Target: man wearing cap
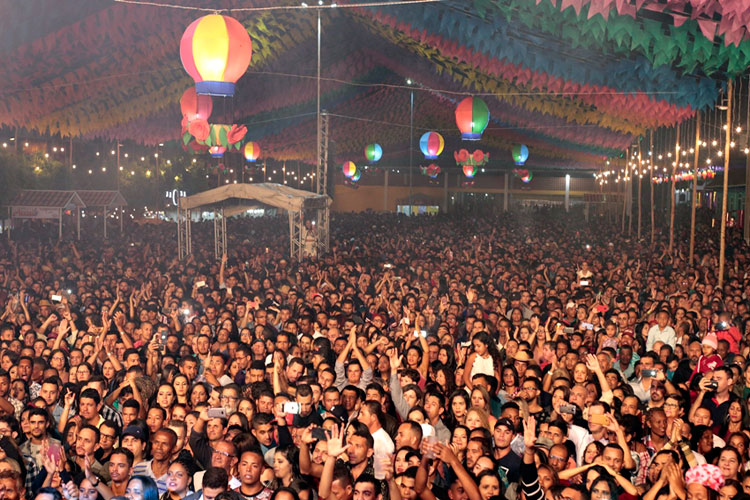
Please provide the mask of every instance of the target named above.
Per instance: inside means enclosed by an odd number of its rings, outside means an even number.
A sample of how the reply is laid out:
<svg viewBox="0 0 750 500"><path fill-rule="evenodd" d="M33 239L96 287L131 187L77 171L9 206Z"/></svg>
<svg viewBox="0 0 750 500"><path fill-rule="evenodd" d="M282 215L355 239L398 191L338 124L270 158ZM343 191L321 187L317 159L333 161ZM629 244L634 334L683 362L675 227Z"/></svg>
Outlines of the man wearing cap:
<svg viewBox="0 0 750 500"><path fill-rule="evenodd" d="M137 425L132 425L125 428L122 435L121 442L122 447L130 451L133 456L133 468L132 475L145 474L146 463L144 460L144 453L147 442L147 435L145 429Z"/></svg>
<svg viewBox="0 0 750 500"><path fill-rule="evenodd" d="M510 448L515 435L515 427L510 419L506 418L499 418L496 423L493 431L494 449L494 455L500 469L503 470L511 483L519 481L520 472L521 458Z"/></svg>

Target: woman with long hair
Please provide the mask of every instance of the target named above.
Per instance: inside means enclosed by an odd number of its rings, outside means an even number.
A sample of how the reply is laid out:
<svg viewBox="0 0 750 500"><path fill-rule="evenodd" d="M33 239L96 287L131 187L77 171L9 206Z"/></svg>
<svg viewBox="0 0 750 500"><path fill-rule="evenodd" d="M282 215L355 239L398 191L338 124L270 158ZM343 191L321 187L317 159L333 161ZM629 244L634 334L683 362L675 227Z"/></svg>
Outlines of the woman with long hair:
<svg viewBox="0 0 750 500"><path fill-rule="evenodd" d="M159 386L153 398L152 407L154 403L164 410L167 414L166 421L171 417L172 409L176 402L176 399L174 387L168 383L161 383Z"/></svg>
<svg viewBox="0 0 750 500"><path fill-rule="evenodd" d="M273 472L275 478L271 489L285 488L289 488L297 492L300 500L312 500L312 493L310 487L301 476L299 468L299 450L294 446L287 445L277 447L274 454Z"/></svg>
<svg viewBox="0 0 750 500"><path fill-rule="evenodd" d="M449 396L448 403L448 420L454 425L464 425L468 410L471 406L469 396L465 390L460 389L455 391Z"/></svg>
<svg viewBox="0 0 750 500"><path fill-rule="evenodd" d="M159 500L157 485L151 477L140 475L135 475L130 478L126 487L125 496L127 500Z"/></svg>
<svg viewBox="0 0 750 500"><path fill-rule="evenodd" d="M489 416L486 411L482 408L476 407L472 407L468 410L465 422L465 426L471 430L478 428L482 428L486 429L492 433L492 428L490 427Z"/></svg>
<svg viewBox="0 0 750 500"><path fill-rule="evenodd" d="M482 386L475 386L471 393L470 399L472 407L479 407L485 411L489 418L490 428L493 428L497 418L491 414L491 400L488 391Z"/></svg>
<svg viewBox="0 0 750 500"><path fill-rule="evenodd" d="M188 378L184 374L180 373L175 375L172 381L172 385L175 394L176 402L185 405L189 405L188 395L190 388L190 384Z"/></svg>
<svg viewBox="0 0 750 500"><path fill-rule="evenodd" d="M748 410L746 404L744 404L739 400L730 401L726 419L722 424L718 436L719 436L726 441L731 434L737 432L741 432L747 428Z"/></svg>
<svg viewBox="0 0 750 500"><path fill-rule="evenodd" d="M505 402L515 399L519 392L520 388L520 379L514 364L506 364L502 369L502 377L498 379L500 382L500 389L498 394L501 400Z"/></svg>
<svg viewBox="0 0 750 500"><path fill-rule="evenodd" d="M470 390L473 386L472 379L476 374L484 374L499 380L500 376L500 368L502 365L502 358L496 344L487 332L481 331L474 335L472 342L472 351L467 358L464 370L464 383Z"/></svg>
<svg viewBox="0 0 750 500"><path fill-rule="evenodd" d="M193 385L189 392L188 397L189 403L191 408L195 408L199 403L207 402L209 395L209 391L207 387L204 383L198 383Z"/></svg>

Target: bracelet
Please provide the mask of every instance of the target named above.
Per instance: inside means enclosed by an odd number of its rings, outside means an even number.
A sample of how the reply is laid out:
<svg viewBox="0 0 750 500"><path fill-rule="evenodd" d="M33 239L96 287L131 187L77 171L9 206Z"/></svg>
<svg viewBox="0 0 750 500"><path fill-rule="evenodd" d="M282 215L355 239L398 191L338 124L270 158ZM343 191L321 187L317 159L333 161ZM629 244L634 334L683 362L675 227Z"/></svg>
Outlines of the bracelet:
<svg viewBox="0 0 750 500"><path fill-rule="evenodd" d="M99 478L97 476L97 481L94 485L93 481L92 484L96 489L100 483L101 482Z"/></svg>

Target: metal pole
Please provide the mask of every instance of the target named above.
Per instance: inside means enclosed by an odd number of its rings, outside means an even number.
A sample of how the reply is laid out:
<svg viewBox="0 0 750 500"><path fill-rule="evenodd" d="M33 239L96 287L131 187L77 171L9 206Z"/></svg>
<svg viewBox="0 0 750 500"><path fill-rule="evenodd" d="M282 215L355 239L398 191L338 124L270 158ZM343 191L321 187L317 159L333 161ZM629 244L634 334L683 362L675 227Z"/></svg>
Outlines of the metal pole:
<svg viewBox="0 0 750 500"><path fill-rule="evenodd" d="M638 150L638 168L637 175L638 173L637 196L638 215L637 222L637 237L640 241L641 236L642 220L642 202L641 198L642 194L642 180L643 176L642 171L642 157L641 140L639 137Z"/></svg>
<svg viewBox="0 0 750 500"><path fill-rule="evenodd" d="M120 176L119 172L121 167L120 166L120 144L118 139L116 147L117 163L117 167L115 172L116 180L116 188L119 192L120 182Z"/></svg>
<svg viewBox="0 0 750 500"><path fill-rule="evenodd" d="M691 204L691 222L689 246L689 265L693 266L696 217L697 193L698 172L699 160L699 150L701 142L700 137L701 117L700 112L698 112L696 122L696 131L695 146L694 150L695 154L694 159L694 175ZM750 167L750 163L748 163L748 167Z"/></svg>
<svg viewBox="0 0 750 500"><path fill-rule="evenodd" d="M59 219L58 236L58 240L61 240L62 238L62 218L63 214L62 209L61 207L58 211L59 213Z"/></svg>
<svg viewBox="0 0 750 500"><path fill-rule="evenodd" d="M69 139L69 171L71 178L71 187L73 187L72 177L73 175L73 145L72 136L70 136ZM16 137L16 142L17 144L18 140Z"/></svg>
<svg viewBox="0 0 750 500"><path fill-rule="evenodd" d="M570 183L570 174L566 174L565 176L565 180L564 203L564 208L565 212L569 212L569 205Z"/></svg>
<svg viewBox="0 0 750 500"><path fill-rule="evenodd" d="M106 221L107 215L107 208L105 205L103 208L103 234L105 241L107 238L107 219Z"/></svg>
<svg viewBox="0 0 750 500"><path fill-rule="evenodd" d="M650 194L651 216L651 244L654 245L655 235L655 214L654 187L654 183L652 178L654 174L653 159L653 130L650 131L649 148L650 153L649 158L649 167L650 165L649 174Z"/></svg>
<svg viewBox="0 0 750 500"><path fill-rule="evenodd" d="M724 160L723 186L722 209L720 223L720 246L718 286L720 290L723 286L725 261L726 241L726 229L727 207L728 190L729 164L731 133L731 121L732 105L733 81L730 79L728 83L727 94L727 112Z"/></svg>
<svg viewBox="0 0 750 500"><path fill-rule="evenodd" d="M671 186L669 194L671 199L670 204L670 222L669 243L668 250L671 255L673 249L674 235L675 190L675 179L677 164L679 160L680 147L679 143L680 131L680 125L678 122L676 130L675 158L672 167L672 173Z"/></svg>
<svg viewBox="0 0 750 500"><path fill-rule="evenodd" d="M321 92L320 87L321 65L321 11L319 8L317 11L317 95L317 106L316 110L317 124L317 166L316 193L320 194L324 193L325 185L321 190L321 172L323 167L322 162L322 128L321 105ZM265 181L265 159L264 161L264 183Z"/></svg>
<svg viewBox="0 0 750 500"><path fill-rule="evenodd" d="M623 177L623 208L621 224L621 232L624 233L625 231L625 223L627 211L627 195L626 197L627 189L627 180L628 172L630 161L630 148L627 148L626 153L625 170L624 168L625 173Z"/></svg>
<svg viewBox="0 0 750 500"><path fill-rule="evenodd" d="M409 203L410 207L409 212L411 216L412 196L412 180L413 158L413 127L414 105L414 93L412 89L410 92L410 132L409 155Z"/></svg>
<svg viewBox="0 0 750 500"><path fill-rule="evenodd" d="M744 212L743 230L746 243L750 243L750 153L746 157L746 182L745 189ZM748 99L746 111L747 117L745 132L750 138L750 90L748 93ZM748 82L750 85L750 80Z"/></svg>

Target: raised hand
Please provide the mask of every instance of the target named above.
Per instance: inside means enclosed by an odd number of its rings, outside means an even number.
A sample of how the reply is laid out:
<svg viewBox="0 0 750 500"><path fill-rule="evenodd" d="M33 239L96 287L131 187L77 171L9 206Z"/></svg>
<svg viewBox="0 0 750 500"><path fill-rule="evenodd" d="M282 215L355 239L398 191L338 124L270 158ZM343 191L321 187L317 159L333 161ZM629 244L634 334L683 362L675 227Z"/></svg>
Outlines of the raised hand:
<svg viewBox="0 0 750 500"><path fill-rule="evenodd" d="M535 446L536 440L536 425L537 425L535 417L531 416L526 420L524 427L524 432L523 437L526 450L530 450L531 448Z"/></svg>
<svg viewBox="0 0 750 500"><path fill-rule="evenodd" d="M397 371L402 364L403 360L403 356L396 356L395 353L395 349L393 349L393 352L389 354L389 358L390 366L392 371Z"/></svg>
<svg viewBox="0 0 750 500"><path fill-rule="evenodd" d="M459 461L458 458L451 447L439 442L435 442L433 445L434 452L436 457L445 463L449 465L455 464Z"/></svg>
<svg viewBox="0 0 750 500"><path fill-rule="evenodd" d="M588 369L593 372L597 372L601 371L601 367L599 362L596 356L592 354L588 354L585 361Z"/></svg>
<svg viewBox="0 0 750 500"><path fill-rule="evenodd" d="M338 426L334 426L331 430L331 435L327 441L328 445L328 455L332 457L338 457L342 455L348 451L349 444L343 444L345 434Z"/></svg>

